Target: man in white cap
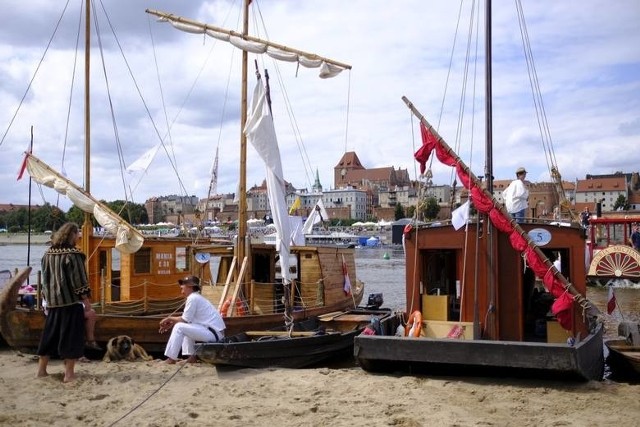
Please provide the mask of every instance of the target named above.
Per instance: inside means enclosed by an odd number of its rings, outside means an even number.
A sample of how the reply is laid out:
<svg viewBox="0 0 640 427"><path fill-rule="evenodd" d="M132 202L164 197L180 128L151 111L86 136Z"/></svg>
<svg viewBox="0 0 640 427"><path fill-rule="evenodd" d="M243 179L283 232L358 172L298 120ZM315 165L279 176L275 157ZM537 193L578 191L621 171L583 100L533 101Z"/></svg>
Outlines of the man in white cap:
<svg viewBox="0 0 640 427"><path fill-rule="evenodd" d="M503 191L502 196L505 202L506 209L518 223L524 222L525 213L528 207L528 202L529 192L524 183L527 172L524 167L521 167L516 170L516 179L512 181L508 187Z"/></svg>
<svg viewBox="0 0 640 427"><path fill-rule="evenodd" d="M223 339L226 326L218 310L204 297L200 293L200 279L194 275L178 280L182 294L186 296L185 308L181 316L170 316L160 320L160 334L172 330L164 353L167 358L165 362L169 364L176 364L181 348L183 356L187 356L186 362L194 364L197 360L195 354L195 342L217 342Z"/></svg>

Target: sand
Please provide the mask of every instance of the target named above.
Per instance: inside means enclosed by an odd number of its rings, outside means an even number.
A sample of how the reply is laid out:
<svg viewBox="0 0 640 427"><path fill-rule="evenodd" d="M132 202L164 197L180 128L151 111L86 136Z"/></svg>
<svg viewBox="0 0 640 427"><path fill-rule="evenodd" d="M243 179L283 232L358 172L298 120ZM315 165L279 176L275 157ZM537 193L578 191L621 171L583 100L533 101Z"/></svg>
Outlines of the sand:
<svg viewBox="0 0 640 427"><path fill-rule="evenodd" d="M432 377L395 374L370 374L357 367L294 370L276 369L219 369L207 364L170 365L154 362L128 362L108 363L97 361L77 364L77 381L67 384L62 383L62 361L52 361L49 367L49 377L35 378L37 362L34 356L3 349L0 353L0 425L43 426L109 426L113 425L170 426L214 425L219 426L394 426L561 426L640 425L640 386L608 381L579 383L533 380L459 377Z"/></svg>

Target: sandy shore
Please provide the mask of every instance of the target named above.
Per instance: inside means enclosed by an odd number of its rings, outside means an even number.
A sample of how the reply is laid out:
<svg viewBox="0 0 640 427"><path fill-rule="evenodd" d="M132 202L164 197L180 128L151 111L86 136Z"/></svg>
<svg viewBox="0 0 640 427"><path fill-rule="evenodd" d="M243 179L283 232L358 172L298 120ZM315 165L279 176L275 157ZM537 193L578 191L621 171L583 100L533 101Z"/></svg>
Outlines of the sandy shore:
<svg viewBox="0 0 640 427"><path fill-rule="evenodd" d="M322 368L299 370L267 369L222 370L206 364L180 366L149 362L131 362L109 363L95 361L77 364L78 380L69 384L62 384L63 362L52 361L47 378L35 378L37 361L34 357L3 349L0 353L0 388L3 394L0 400L0 425L40 426L44 425L63 426L75 425L98 426L125 425L166 426L214 425L221 426L443 426L515 425L524 426L594 426L615 425L638 426L640 385L609 382L568 383L530 380L474 378L424 377L369 374L356 367L336 369Z"/></svg>

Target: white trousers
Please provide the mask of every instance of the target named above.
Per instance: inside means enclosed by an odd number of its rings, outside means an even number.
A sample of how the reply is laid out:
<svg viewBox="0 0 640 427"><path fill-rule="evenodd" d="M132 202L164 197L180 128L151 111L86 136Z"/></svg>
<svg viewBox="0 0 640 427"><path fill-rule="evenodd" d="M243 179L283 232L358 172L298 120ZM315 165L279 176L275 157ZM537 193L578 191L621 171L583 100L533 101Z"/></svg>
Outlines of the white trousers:
<svg viewBox="0 0 640 427"><path fill-rule="evenodd" d="M195 341L206 342L216 342L216 336L207 327L197 324L178 322L173 327L164 354L165 356L174 360L178 358L181 348L183 356L189 356L195 353ZM218 333L221 339L222 334Z"/></svg>

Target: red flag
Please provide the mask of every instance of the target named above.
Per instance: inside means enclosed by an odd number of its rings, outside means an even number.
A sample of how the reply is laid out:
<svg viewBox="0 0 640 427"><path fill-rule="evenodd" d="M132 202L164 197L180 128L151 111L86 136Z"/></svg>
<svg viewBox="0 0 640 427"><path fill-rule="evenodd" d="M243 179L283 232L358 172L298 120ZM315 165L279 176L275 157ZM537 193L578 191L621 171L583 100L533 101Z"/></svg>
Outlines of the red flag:
<svg viewBox="0 0 640 427"><path fill-rule="evenodd" d="M25 155L18 174L17 180L19 180L21 179L23 175L27 165L27 161L29 153L25 152Z"/></svg>
<svg viewBox="0 0 640 427"><path fill-rule="evenodd" d="M612 286L609 286L608 296L607 307L607 311L610 316L616 308L616 297Z"/></svg>
<svg viewBox="0 0 640 427"><path fill-rule="evenodd" d="M427 129L425 125L421 121L420 127L423 145L415 152L414 157L420 164L420 173L424 174L426 167L426 163L428 160L431 152L436 146L437 140L433 134Z"/></svg>
<svg viewBox="0 0 640 427"><path fill-rule="evenodd" d="M342 269L344 277L344 284L343 289L345 293L345 295L350 295L351 293L351 284L350 279L348 273L347 265L343 254L342 257Z"/></svg>

